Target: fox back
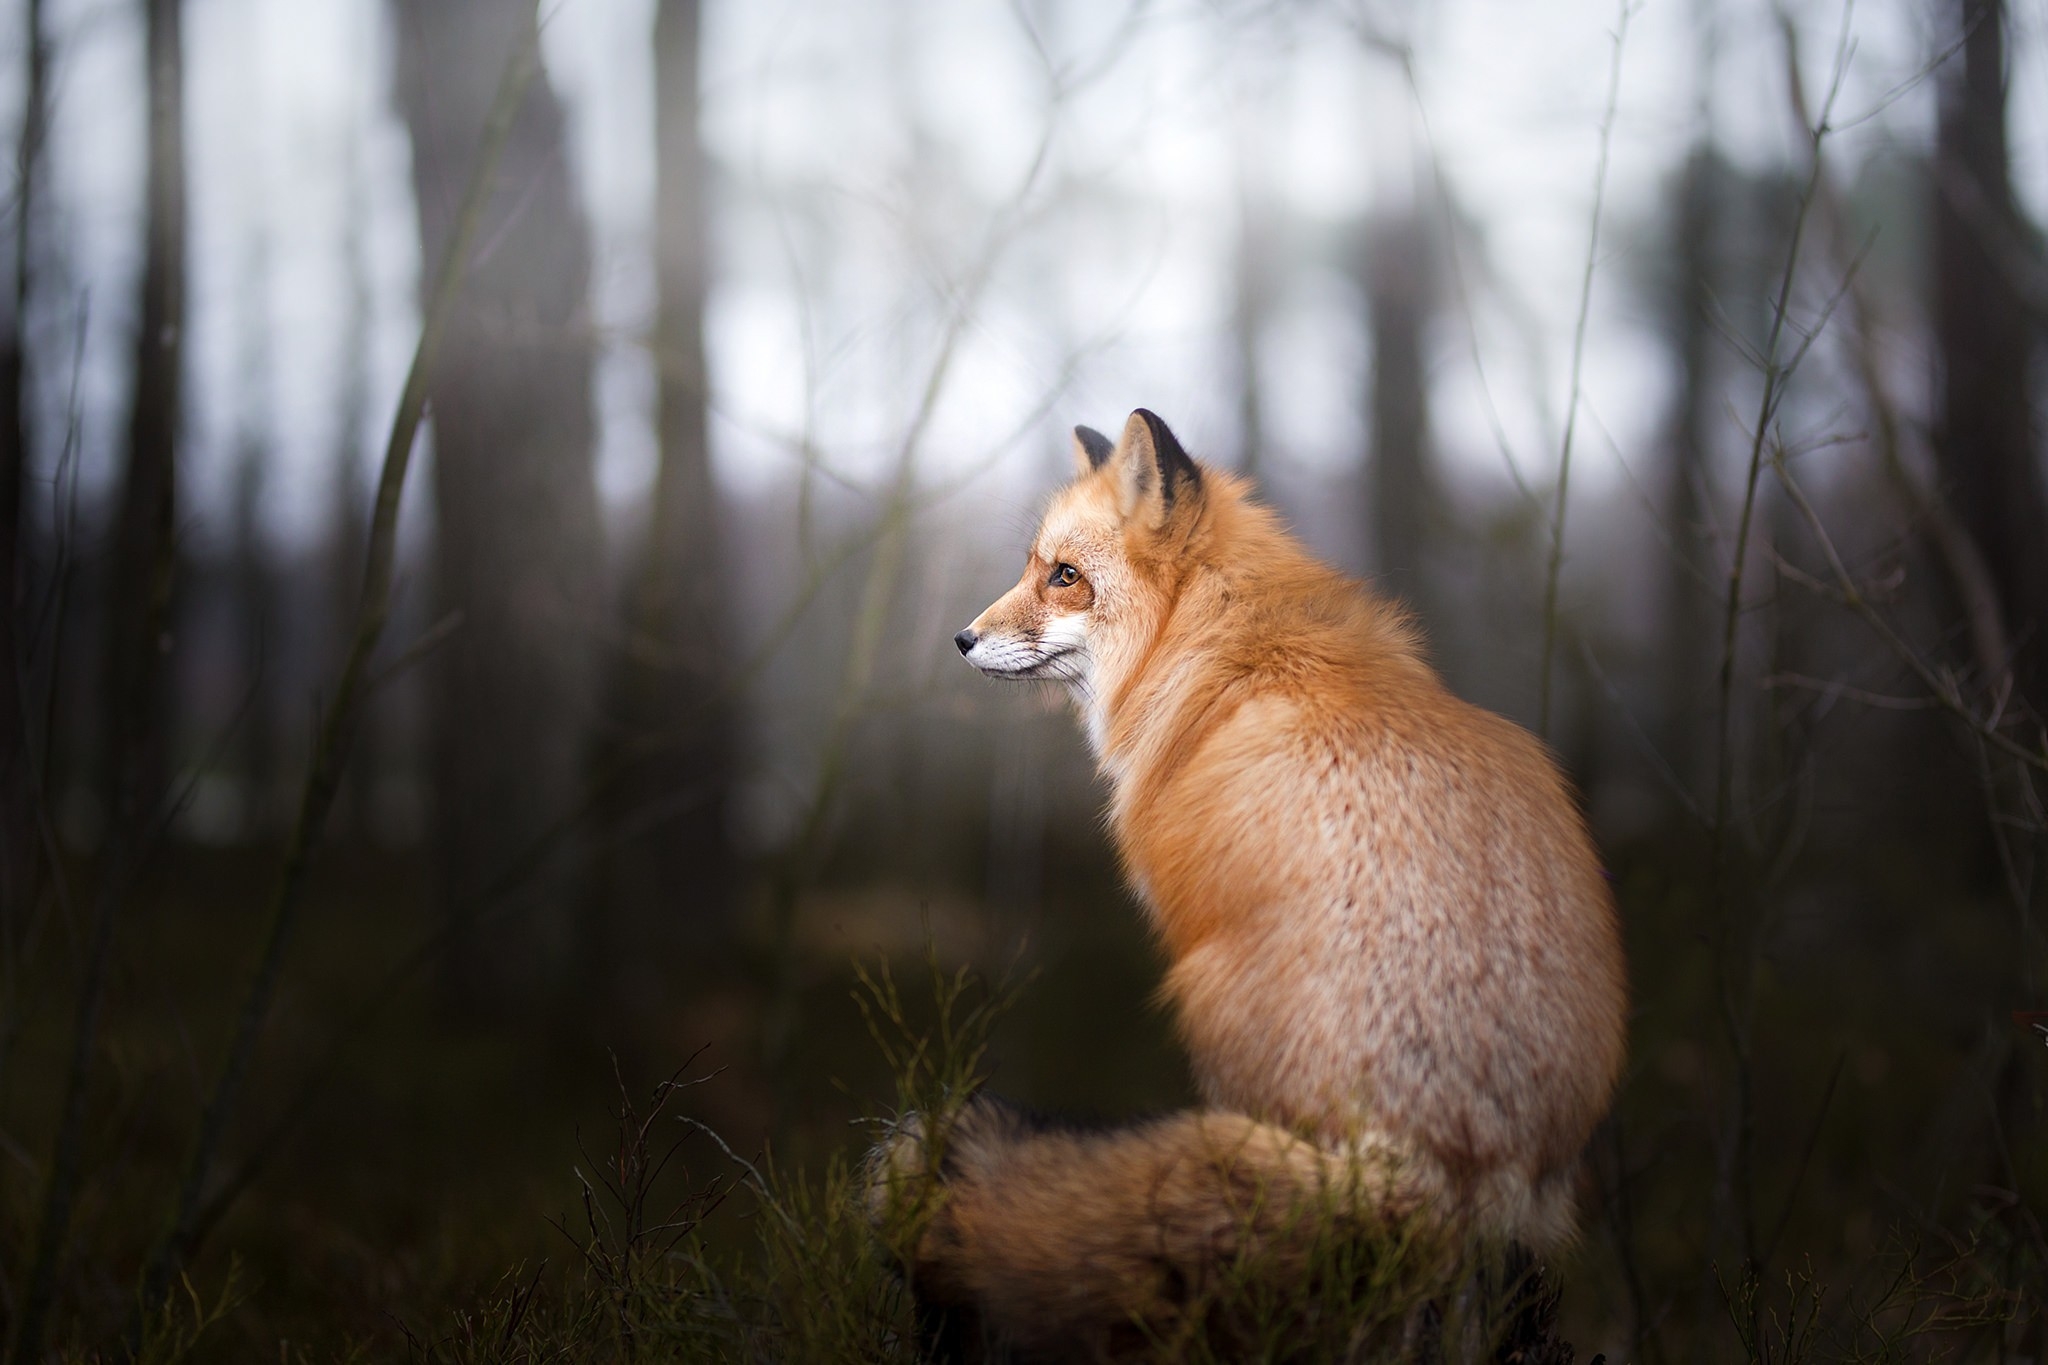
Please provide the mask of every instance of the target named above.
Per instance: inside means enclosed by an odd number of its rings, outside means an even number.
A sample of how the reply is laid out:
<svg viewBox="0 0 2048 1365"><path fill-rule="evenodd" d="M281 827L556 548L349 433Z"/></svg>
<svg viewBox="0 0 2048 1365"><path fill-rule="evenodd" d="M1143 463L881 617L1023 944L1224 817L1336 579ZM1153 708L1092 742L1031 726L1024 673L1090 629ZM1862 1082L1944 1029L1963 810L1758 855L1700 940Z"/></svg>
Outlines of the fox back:
<svg viewBox="0 0 2048 1365"><path fill-rule="evenodd" d="M1077 429L1075 479L1051 500L1019 582L956 638L967 661L991 676L1054 679L1069 689L1110 789L1109 822L1122 862L1169 962L1163 987L1207 1101L1337 1146L1390 1142L1429 1170L1466 1224L1544 1248L1570 1237L1577 1158L1610 1101L1624 1052L1625 972L1613 900L1573 794L1544 746L1516 725L1452 696L1424 659L1415 629L1399 609L1312 557L1239 478L1192 461L1160 419L1140 409L1117 442Z"/></svg>

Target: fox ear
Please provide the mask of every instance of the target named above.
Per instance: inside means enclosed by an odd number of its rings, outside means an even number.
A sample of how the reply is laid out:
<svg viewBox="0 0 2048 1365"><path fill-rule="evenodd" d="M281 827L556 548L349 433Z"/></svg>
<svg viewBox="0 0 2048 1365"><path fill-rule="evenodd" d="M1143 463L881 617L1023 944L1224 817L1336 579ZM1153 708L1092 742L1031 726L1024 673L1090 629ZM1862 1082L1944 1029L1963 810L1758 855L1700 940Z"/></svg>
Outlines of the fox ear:
<svg viewBox="0 0 2048 1365"><path fill-rule="evenodd" d="M1076 474L1085 475L1101 467L1113 454L1114 446L1106 436L1091 427L1080 425L1073 429L1074 444L1073 449Z"/></svg>
<svg viewBox="0 0 2048 1365"><path fill-rule="evenodd" d="M1127 521L1135 520L1152 529L1163 527L1179 503L1200 497L1202 474L1161 418L1147 409L1138 409L1130 415L1120 440L1110 458L1119 481L1119 510Z"/></svg>

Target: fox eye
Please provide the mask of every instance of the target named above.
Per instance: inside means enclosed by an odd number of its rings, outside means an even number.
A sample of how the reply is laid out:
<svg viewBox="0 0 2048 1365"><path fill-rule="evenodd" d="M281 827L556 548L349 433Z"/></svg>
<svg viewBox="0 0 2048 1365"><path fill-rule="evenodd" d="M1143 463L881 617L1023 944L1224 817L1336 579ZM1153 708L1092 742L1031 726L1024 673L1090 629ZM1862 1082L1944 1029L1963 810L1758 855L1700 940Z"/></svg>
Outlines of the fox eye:
<svg viewBox="0 0 2048 1365"><path fill-rule="evenodd" d="M1048 585L1054 587L1065 587L1074 585L1080 578L1079 571L1070 564L1061 563L1056 566L1048 580Z"/></svg>

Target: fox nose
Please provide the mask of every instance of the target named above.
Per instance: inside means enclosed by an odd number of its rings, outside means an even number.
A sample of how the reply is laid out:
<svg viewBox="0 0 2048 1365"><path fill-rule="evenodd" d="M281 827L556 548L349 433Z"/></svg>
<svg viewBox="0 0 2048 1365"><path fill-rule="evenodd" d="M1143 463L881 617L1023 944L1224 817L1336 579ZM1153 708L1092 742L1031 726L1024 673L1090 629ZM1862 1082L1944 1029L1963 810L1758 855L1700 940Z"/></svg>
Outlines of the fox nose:
<svg viewBox="0 0 2048 1365"><path fill-rule="evenodd" d="M963 656L969 653L977 642L979 637L971 627L960 630L953 639L956 645Z"/></svg>

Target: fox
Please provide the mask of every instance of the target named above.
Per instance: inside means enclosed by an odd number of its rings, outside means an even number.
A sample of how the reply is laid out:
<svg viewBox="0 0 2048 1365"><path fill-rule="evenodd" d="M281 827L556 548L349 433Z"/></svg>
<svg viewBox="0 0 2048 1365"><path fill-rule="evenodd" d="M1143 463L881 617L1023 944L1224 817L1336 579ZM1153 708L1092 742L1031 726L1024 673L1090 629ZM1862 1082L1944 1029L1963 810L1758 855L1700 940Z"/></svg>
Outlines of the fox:
<svg viewBox="0 0 2048 1365"><path fill-rule="evenodd" d="M1609 1107L1624 1061L1628 985L1615 900L1575 793L1546 747L1517 724L1454 696L1427 660L1417 625L1399 605L1315 558L1241 477L1190 456L1155 412L1136 409L1115 442L1087 426L1074 429L1074 478L1050 498L1016 583L954 638L967 663L992 679L1049 680L1067 691L1107 789L1106 829L1166 965L1161 989L1204 1107L1100 1132L1042 1119L979 1092L948 1117L907 1115L871 1158L877 1191L935 1181L931 1209L903 1258L921 1301L971 1313L984 1332L1043 1358L1115 1358L1136 1328L1147 1341L1220 1260L1262 1248L1283 1268L1296 1210L1319 1201L1358 1228L1424 1227L1438 1245L1508 1245L1549 1256L1573 1241L1582 1154Z"/></svg>

